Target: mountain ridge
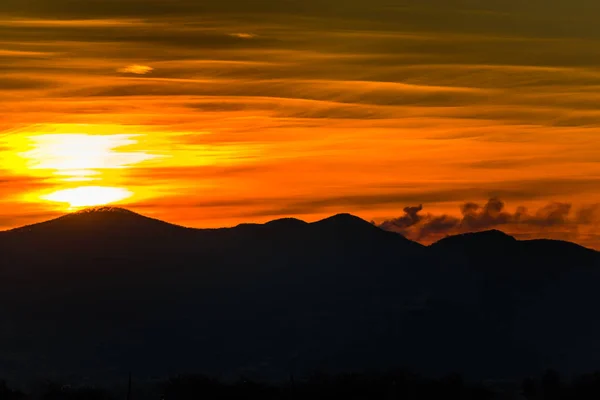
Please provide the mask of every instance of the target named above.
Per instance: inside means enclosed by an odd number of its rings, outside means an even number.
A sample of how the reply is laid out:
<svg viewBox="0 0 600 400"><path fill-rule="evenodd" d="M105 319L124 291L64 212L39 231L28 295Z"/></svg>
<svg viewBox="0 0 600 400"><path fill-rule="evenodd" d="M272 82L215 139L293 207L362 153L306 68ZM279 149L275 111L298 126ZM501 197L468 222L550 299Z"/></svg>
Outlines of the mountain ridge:
<svg viewBox="0 0 600 400"><path fill-rule="evenodd" d="M152 225L164 228L179 229L189 231L208 231L229 230L239 228L249 228L286 227L290 229L314 226L328 226L336 229L363 228L388 232L357 216L347 213L336 214L313 222L308 222L297 218L289 217L272 220L264 223L243 223L232 227L212 228L205 228L189 227L172 223L144 215L125 208L108 206L101 206L87 208L63 215L56 218L1 231L2 234L19 233L54 227L62 223L76 221L82 222L81 226L74 227L81 229L89 229L85 222L92 224L96 222L106 222L107 218L103 220L99 217L107 217L113 219L112 224L108 228L119 228L115 223L123 223L130 226L134 221L147 228ZM600 251L586 247L574 242L542 238L520 240L509 234L497 229L477 231L448 236L426 246L430 248L440 247L450 242L466 244L471 241L484 241L525 242L544 242L550 244L568 244L600 254ZM402 237L400 233L392 233Z"/></svg>
<svg viewBox="0 0 600 400"><path fill-rule="evenodd" d="M541 364L549 362L558 369L582 371L600 363L600 354L583 350L600 347L600 320L593 317L600 302L600 253L573 245L542 241L520 241L497 230L448 238L435 246L424 246L351 215L341 214L311 223L290 219L219 229L195 229L176 226L122 209L103 208L84 211L0 235L0 301L3 305L0 325L12 328L0 331L0 351L14 358L8 369L0 363L0 376L43 376L47 367L66 375L120 376L130 368L147 376L189 371L238 376L249 369L275 379L289 377L290 356L301 373L395 367L408 367L431 375L457 370L470 377L522 376L537 372ZM569 324L557 325L557 315Z"/></svg>

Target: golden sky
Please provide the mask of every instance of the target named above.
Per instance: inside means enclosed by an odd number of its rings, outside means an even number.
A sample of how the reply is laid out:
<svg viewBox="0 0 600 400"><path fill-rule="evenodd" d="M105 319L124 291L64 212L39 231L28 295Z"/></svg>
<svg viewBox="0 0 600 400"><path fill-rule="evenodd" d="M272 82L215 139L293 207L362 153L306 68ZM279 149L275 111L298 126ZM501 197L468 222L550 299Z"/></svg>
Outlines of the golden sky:
<svg viewBox="0 0 600 400"><path fill-rule="evenodd" d="M338 212L350 212L426 242L446 233L494 227L526 237L560 237L600 249L600 23L600 2L593 0L427 0L417 1L359 0L1 0L0 11L0 227L5 229L50 218L81 206L112 203L179 224L201 227L229 226L242 222L262 222L287 215L311 221ZM416 219L406 207L424 204ZM496 197L506 204L498 210Z"/></svg>

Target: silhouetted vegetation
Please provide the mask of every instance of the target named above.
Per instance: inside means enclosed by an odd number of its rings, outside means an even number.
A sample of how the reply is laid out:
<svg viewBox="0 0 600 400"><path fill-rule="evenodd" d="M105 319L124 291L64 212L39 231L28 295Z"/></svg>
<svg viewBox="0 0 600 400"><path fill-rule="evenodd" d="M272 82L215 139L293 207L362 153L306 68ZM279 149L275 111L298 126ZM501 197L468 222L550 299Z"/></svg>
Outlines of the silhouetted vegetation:
<svg viewBox="0 0 600 400"><path fill-rule="evenodd" d="M502 381L468 382L456 373L440 379L426 378L404 371L386 373L329 375L317 373L305 379L293 380L284 384L269 384L242 378L234 382L228 382L202 375L179 375L158 384L137 382L129 400L216 400L239 399L282 400L329 400L333 399L354 400L427 400L431 399L462 400L522 399L533 400L600 399L600 372L581 376L568 381L563 379L556 371L549 370L537 378L528 377L520 382ZM73 386L56 383L46 383L26 393L9 388L4 381L0 381L0 400L107 400L128 399L121 391L114 392L93 386Z"/></svg>
<svg viewBox="0 0 600 400"><path fill-rule="evenodd" d="M20 398L24 400L111 400L116 399L114 395L110 394L108 390L91 386L82 386L76 387L66 384L61 384L54 382L50 382L41 385L27 395Z"/></svg>
<svg viewBox="0 0 600 400"><path fill-rule="evenodd" d="M25 396L22 392L11 389L8 387L6 382L2 380L0 380L0 400L20 400L25 398Z"/></svg>
<svg viewBox="0 0 600 400"><path fill-rule="evenodd" d="M555 371L549 370L538 380L530 378L524 380L522 386L522 392L524 397L529 400L558 400L577 399L588 400L600 398L600 372L580 376L568 382L561 379L560 375Z"/></svg>

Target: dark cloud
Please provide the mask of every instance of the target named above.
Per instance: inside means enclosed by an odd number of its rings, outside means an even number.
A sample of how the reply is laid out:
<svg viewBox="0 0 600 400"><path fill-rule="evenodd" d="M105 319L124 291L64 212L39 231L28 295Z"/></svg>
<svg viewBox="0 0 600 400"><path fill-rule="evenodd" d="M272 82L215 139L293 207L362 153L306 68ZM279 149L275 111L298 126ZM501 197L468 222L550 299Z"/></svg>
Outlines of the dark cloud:
<svg viewBox="0 0 600 400"><path fill-rule="evenodd" d="M240 100L255 98L270 99L272 109L279 101L292 100L317 101L330 102L330 108L350 105L385 106L417 106L426 107L453 106L470 104L489 96L483 91L474 89L450 87L446 88L435 88L391 82L363 82L332 80L315 80L271 79L267 80L251 79L215 79L211 80L189 79L169 79L150 77L141 78L135 77L126 77L114 82L110 86L102 85L85 87L63 92L63 96L74 97L84 96L103 97L163 96L210 96L215 99L222 98L231 100L236 97ZM317 114L310 103L296 104L297 110L292 110L292 114ZM363 110L356 109L360 118ZM388 118L393 115L388 109ZM327 114L322 112L322 116Z"/></svg>
<svg viewBox="0 0 600 400"><path fill-rule="evenodd" d="M396 219L390 220L381 224L382 229L391 230L400 229L400 230L408 228L417 224L422 221L422 217L419 213L423 210L423 206L421 205L415 207L404 207L404 215Z"/></svg>
<svg viewBox="0 0 600 400"><path fill-rule="evenodd" d="M585 207L578 210L576 218L577 222L581 224L600 224L600 204L597 204Z"/></svg>
<svg viewBox="0 0 600 400"><path fill-rule="evenodd" d="M569 218L572 207L572 205L567 203L551 203L538 210L534 216L529 216L526 209L522 208L518 209L519 214L514 216L517 223L525 223L531 225L544 227L563 226L571 224Z"/></svg>
<svg viewBox="0 0 600 400"><path fill-rule="evenodd" d="M267 113L272 116L280 118L315 119L356 119L360 120L389 118L393 112L385 108L374 105L346 104L325 101L258 97L259 98L245 97L228 98L223 96L219 101L207 99L186 106L204 112L237 112L250 111Z"/></svg>
<svg viewBox="0 0 600 400"><path fill-rule="evenodd" d="M403 215L398 218L385 221L377 225L383 229L400 233L414 240L431 241L438 239L446 235L480 231L499 228L523 236L539 236L551 229L554 234L576 233L579 227L594 224L600 222L600 205L595 205L583 207L573 214L571 204L567 203L553 202L530 214L525 207L520 206L512 213L506 210L505 203L497 198L492 198L483 205L469 202L461 205L461 218L447 215L422 214L423 207L405 207Z"/></svg>
<svg viewBox="0 0 600 400"><path fill-rule="evenodd" d="M508 213L504 211L505 204L500 200L496 198L492 198L483 206L473 203L466 203L461 209L463 217L460 225L467 230L477 230L486 229L506 224L511 220L512 216Z"/></svg>
<svg viewBox="0 0 600 400"><path fill-rule="evenodd" d="M568 3L562 0L548 1L463 1L459 2L443 0L389 2L385 0L377 0L366 2L362 0L234 0L212 1L180 0L88 0L84 2L77 0L55 0L51 2L44 0L3 0L0 9L5 14L21 16L51 16L65 18L155 17L160 16L175 17L195 15L233 15L239 18L252 18L261 20L286 16L321 18L333 25L362 26L376 26L383 30L399 24L409 29L426 29L438 32L467 32L480 31L497 34L536 35L545 37L593 35L598 36L598 30L594 28L600 8L596 2L588 0L575 0ZM578 24L572 24L573 18L577 18Z"/></svg>
<svg viewBox="0 0 600 400"><path fill-rule="evenodd" d="M41 89L51 87L55 85L52 81L44 79L40 79L28 77L18 76L9 76L4 77L0 78L0 91L26 90L30 90Z"/></svg>

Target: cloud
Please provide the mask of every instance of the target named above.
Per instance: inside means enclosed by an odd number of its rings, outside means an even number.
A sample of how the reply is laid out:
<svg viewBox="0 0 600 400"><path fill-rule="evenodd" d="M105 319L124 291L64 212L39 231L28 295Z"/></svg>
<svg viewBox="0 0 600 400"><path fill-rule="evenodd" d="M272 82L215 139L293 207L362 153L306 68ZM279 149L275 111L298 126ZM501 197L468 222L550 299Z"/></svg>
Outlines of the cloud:
<svg viewBox="0 0 600 400"><path fill-rule="evenodd" d="M393 220L387 221L381 224L381 227L387 230L404 229L415 225L422 221L422 215L418 214L423 210L423 206L421 205L415 207L404 207L404 215L398 218Z"/></svg>
<svg viewBox="0 0 600 400"><path fill-rule="evenodd" d="M256 35L255 34L247 33L230 33L229 36L238 38L243 39L252 39L256 37Z"/></svg>
<svg viewBox="0 0 600 400"><path fill-rule="evenodd" d="M16 175L13 174L9 171L0 169L0 203L17 198L25 194L46 189L52 187L52 183L47 179L39 177Z"/></svg>
<svg viewBox="0 0 600 400"><path fill-rule="evenodd" d="M600 204L595 204L590 206L585 207L578 210L576 218L577 222L581 224L596 225L600 225Z"/></svg>
<svg viewBox="0 0 600 400"><path fill-rule="evenodd" d="M448 235L480 231L499 228L517 236L529 237L547 234L571 232L576 235L580 228L600 223L600 205L597 204L580 208L577 212L572 213L573 207L570 203L552 202L532 213L522 206L517 207L513 213L506 210L505 203L498 198L491 198L484 205L468 202L461 206L461 217L446 215L422 214L423 206L404 208L404 214L397 218L384 221L377 225L383 229L399 233L411 239L427 242L431 242Z"/></svg>
<svg viewBox="0 0 600 400"><path fill-rule="evenodd" d="M124 73L134 74L139 75L144 75L150 73L155 69L149 66L136 64L132 64L124 67L117 70L117 72Z"/></svg>
<svg viewBox="0 0 600 400"><path fill-rule="evenodd" d="M32 51L14 50L0 49L0 57L31 58L45 58L53 56L56 53L48 52L36 51Z"/></svg>
<svg viewBox="0 0 600 400"><path fill-rule="evenodd" d="M116 27L144 27L145 25L144 21L132 19L54 19L45 18L41 19L0 19L0 26L27 27L42 27L46 28L50 27L69 28L75 27L80 28L101 27L99 28Z"/></svg>
<svg viewBox="0 0 600 400"><path fill-rule="evenodd" d="M14 74L8 74L4 77L0 78L0 91L15 90L26 90L41 89L45 88L52 87L54 83L49 80L30 77Z"/></svg>

